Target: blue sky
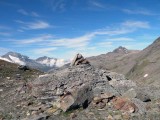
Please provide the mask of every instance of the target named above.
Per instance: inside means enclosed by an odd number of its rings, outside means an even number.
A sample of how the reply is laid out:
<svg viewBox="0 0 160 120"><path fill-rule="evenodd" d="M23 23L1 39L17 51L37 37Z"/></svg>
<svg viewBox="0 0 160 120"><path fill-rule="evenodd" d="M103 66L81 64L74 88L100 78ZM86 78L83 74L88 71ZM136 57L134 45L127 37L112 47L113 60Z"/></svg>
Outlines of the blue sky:
<svg viewBox="0 0 160 120"><path fill-rule="evenodd" d="M129 49L143 49L154 41L159 36L160 20L160 0L0 0L0 55L1 55L9 51L13 51L21 53L28 56L32 58L36 58L44 55L52 57L69 59L73 57L76 53L81 53L85 56L91 56L109 52L118 47L119 46L123 46Z"/></svg>

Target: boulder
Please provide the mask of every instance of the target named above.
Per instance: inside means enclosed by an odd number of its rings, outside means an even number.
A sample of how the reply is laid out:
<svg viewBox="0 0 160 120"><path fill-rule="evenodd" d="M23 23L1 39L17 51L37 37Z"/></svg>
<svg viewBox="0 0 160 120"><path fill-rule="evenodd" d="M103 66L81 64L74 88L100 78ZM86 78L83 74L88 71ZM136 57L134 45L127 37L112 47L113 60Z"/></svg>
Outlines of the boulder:
<svg viewBox="0 0 160 120"><path fill-rule="evenodd" d="M27 70L30 70L28 66L22 65L21 65L17 67L19 68L17 69L25 71Z"/></svg>
<svg viewBox="0 0 160 120"><path fill-rule="evenodd" d="M71 95L66 95L62 100L61 98L60 104L60 108L65 112L70 109L70 108L74 103L75 102L73 96Z"/></svg>
<svg viewBox="0 0 160 120"><path fill-rule="evenodd" d="M129 113L133 113L137 111L138 109L138 108L133 102L126 98L118 97L114 99L113 102L114 108L117 110L121 110L123 112Z"/></svg>
<svg viewBox="0 0 160 120"><path fill-rule="evenodd" d="M88 85L82 85L84 86L80 86L80 87L75 89L72 91L70 91L70 94L64 95L60 101L60 107L65 113L68 110L75 109L81 107L85 108L89 106L87 105L92 101L93 95L91 87Z"/></svg>
<svg viewBox="0 0 160 120"><path fill-rule="evenodd" d="M137 93L136 93L135 89L132 88L130 89L123 94L122 96L125 97L132 99L130 98L136 98L137 97Z"/></svg>
<svg viewBox="0 0 160 120"><path fill-rule="evenodd" d="M151 100L149 96L150 95L148 95L143 91L144 92L140 91L137 93L137 97L135 98L137 98L144 102L150 102Z"/></svg>

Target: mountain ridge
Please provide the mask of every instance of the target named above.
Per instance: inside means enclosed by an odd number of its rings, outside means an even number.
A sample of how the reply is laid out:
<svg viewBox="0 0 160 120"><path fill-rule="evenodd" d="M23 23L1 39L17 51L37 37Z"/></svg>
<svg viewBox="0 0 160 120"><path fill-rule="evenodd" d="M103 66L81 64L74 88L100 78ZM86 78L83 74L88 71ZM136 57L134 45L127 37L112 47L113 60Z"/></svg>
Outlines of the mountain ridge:
<svg viewBox="0 0 160 120"><path fill-rule="evenodd" d="M7 61L8 62L15 63L21 65L26 65L32 68L39 69L37 70L45 71L45 72L51 69L55 69L53 68L64 66L62 65L66 64L70 62L66 60L66 61L62 59L53 58L45 56L37 58L36 60L32 59L31 59L27 56L23 55L19 53L13 52L10 52L6 53L7 54L1 56L0 59L3 60Z"/></svg>
<svg viewBox="0 0 160 120"><path fill-rule="evenodd" d="M134 50L136 51L132 50L132 51L128 53L118 52L120 53L114 51L114 50L111 52L97 56L91 57L88 58L92 65L99 68L108 69L113 71L119 73L123 74L127 76L127 78L131 79L142 85L145 84L155 85L159 86L160 84L158 81L158 80L160 77L159 73L160 71L160 37L159 37L151 44L144 49L140 51Z"/></svg>

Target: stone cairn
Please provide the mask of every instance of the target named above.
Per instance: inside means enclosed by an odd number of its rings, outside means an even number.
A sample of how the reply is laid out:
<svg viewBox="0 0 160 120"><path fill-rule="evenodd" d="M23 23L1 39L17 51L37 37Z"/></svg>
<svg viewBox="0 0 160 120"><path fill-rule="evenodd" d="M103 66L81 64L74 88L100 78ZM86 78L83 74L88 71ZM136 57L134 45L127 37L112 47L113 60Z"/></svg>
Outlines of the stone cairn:
<svg viewBox="0 0 160 120"><path fill-rule="evenodd" d="M76 66L82 64L89 64L90 65L89 61L82 56L82 54L78 54L80 53L76 54L76 55L73 60L71 64L71 66Z"/></svg>

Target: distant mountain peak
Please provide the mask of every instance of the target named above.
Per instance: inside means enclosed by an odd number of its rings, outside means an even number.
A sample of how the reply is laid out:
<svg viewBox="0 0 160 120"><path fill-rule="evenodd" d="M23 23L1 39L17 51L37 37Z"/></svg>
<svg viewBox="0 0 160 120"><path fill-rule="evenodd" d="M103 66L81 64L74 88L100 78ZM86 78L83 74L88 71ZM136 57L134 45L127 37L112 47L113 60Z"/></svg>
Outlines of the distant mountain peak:
<svg viewBox="0 0 160 120"><path fill-rule="evenodd" d="M40 57L36 59L36 61L40 61L48 59L48 60L55 59L56 61L56 58L46 57L48 56L42 56L44 57Z"/></svg>
<svg viewBox="0 0 160 120"><path fill-rule="evenodd" d="M127 48L120 46L114 50L112 51L115 53L125 53L125 54L129 53L129 50Z"/></svg>
<svg viewBox="0 0 160 120"><path fill-rule="evenodd" d="M36 59L36 63L37 62L41 64L43 64L50 67L60 67L64 65L65 64L69 63L70 61L62 59L53 58L45 56L41 57L40 57Z"/></svg>
<svg viewBox="0 0 160 120"><path fill-rule="evenodd" d="M64 65L69 63L71 61L67 60L54 58L45 56L37 58L36 60L31 59L27 56L23 55L19 53L13 52L9 52L4 55L0 57L0 60L4 60L9 62L14 63L21 65L26 65L32 68L38 69L43 71L47 71L54 68L60 67Z"/></svg>
<svg viewBox="0 0 160 120"><path fill-rule="evenodd" d="M21 55L20 53L9 51L11 52L9 52L2 56L2 57L7 58L9 58L9 56L17 57L22 59L26 59L30 58L24 55Z"/></svg>

